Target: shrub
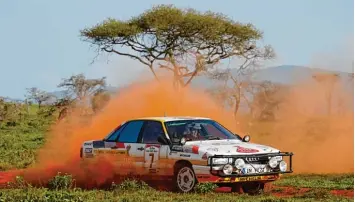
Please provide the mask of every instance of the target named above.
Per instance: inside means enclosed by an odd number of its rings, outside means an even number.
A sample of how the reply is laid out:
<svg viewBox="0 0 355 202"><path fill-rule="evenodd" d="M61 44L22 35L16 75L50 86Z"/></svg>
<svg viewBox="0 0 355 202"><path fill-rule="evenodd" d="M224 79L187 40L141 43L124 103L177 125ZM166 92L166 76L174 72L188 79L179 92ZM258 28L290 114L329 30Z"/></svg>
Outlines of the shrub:
<svg viewBox="0 0 355 202"><path fill-rule="evenodd" d="M48 188L52 190L68 189L73 188L74 184L74 179L73 181L72 175L68 175L66 174L62 175L59 171L58 174L48 182Z"/></svg>
<svg viewBox="0 0 355 202"><path fill-rule="evenodd" d="M218 186L216 184L210 183L201 183L197 184L195 188L195 192L200 193L205 193L203 194L213 192Z"/></svg>
<svg viewBox="0 0 355 202"><path fill-rule="evenodd" d="M124 181L121 184L117 185L114 183L112 183L112 189L118 189L120 191L134 191L145 190L152 189L149 186L149 185L142 181L128 179Z"/></svg>

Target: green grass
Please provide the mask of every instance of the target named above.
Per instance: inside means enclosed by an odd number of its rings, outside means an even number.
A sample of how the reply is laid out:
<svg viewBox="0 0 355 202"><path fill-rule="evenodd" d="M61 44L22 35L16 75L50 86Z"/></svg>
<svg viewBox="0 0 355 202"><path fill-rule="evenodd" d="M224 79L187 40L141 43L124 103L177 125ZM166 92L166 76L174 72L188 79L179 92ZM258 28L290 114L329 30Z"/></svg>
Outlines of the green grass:
<svg viewBox="0 0 355 202"><path fill-rule="evenodd" d="M354 177L353 173L349 174L314 174L303 174L283 176L284 177L280 180L273 183L273 184L277 186L291 186L295 187L312 188L335 189L342 189L340 190L353 189L354 187Z"/></svg>
<svg viewBox="0 0 355 202"><path fill-rule="evenodd" d="M274 196L269 192L256 196L251 196L244 194L222 193L216 193L212 191L214 189L206 189L202 195L200 190L196 189L195 192L187 194L181 194L154 190L145 183L134 180L127 180L119 184L112 184L111 188L107 190L83 190L74 187L75 181L70 175L57 174L49 183L49 188L35 188L23 181L23 178L19 177L15 183L10 184L11 189L4 189L0 190L0 202L5 201L89 201L160 201L231 201L251 201L274 202L278 201L282 202L293 201L354 201L350 198L342 197L332 195L328 190L316 188L302 194L298 194L292 197L278 197Z"/></svg>
<svg viewBox="0 0 355 202"><path fill-rule="evenodd" d="M193 201L197 202L206 201L259 201L267 202L285 201L353 201L353 199L333 196L329 194L321 192L316 192L306 193L306 195L289 198L281 198L266 194L255 196L250 196L242 194L222 193L217 193L199 194L195 193L189 194L178 194L170 192L161 192L153 190L133 190L127 191L113 190L109 191L99 190L84 191L79 189L53 191L45 188L30 188L28 189L22 189L0 190L0 201L43 201L128 201L184 201Z"/></svg>
<svg viewBox="0 0 355 202"><path fill-rule="evenodd" d="M43 145L44 141L44 137L43 133L22 133L19 131L2 131L0 134L0 170L7 170L17 168L19 169L28 167L31 164L35 162L36 153L39 148Z"/></svg>

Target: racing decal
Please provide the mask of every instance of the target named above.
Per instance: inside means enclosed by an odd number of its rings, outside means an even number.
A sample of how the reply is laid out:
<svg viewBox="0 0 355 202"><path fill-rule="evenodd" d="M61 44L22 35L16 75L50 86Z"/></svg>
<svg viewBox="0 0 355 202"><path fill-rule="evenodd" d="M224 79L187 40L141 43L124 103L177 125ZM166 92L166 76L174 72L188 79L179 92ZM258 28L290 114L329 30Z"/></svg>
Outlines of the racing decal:
<svg viewBox="0 0 355 202"><path fill-rule="evenodd" d="M157 164L159 160L159 155L160 145L148 144L145 147L145 156L144 154L145 160L145 167L148 168L155 168L157 167L156 163Z"/></svg>
<svg viewBox="0 0 355 202"><path fill-rule="evenodd" d="M93 148L105 148L105 142L103 141L93 141Z"/></svg>
<svg viewBox="0 0 355 202"><path fill-rule="evenodd" d="M192 148L192 153L197 154L199 154L199 146L195 146L195 144Z"/></svg>
<svg viewBox="0 0 355 202"><path fill-rule="evenodd" d="M235 146L237 147L237 152L242 153L255 153L260 151L256 149L247 148L239 146Z"/></svg>
<svg viewBox="0 0 355 202"><path fill-rule="evenodd" d="M219 151L218 148L208 148L207 151L219 152L217 151Z"/></svg>
<svg viewBox="0 0 355 202"><path fill-rule="evenodd" d="M125 150L106 150L94 149L95 153L100 154L125 154L128 152Z"/></svg>
<svg viewBox="0 0 355 202"><path fill-rule="evenodd" d="M159 151L160 145L153 145L147 144L146 147L146 152L155 152Z"/></svg>
<svg viewBox="0 0 355 202"><path fill-rule="evenodd" d="M207 152L202 156L202 157L203 160L207 160L208 159Z"/></svg>
<svg viewBox="0 0 355 202"><path fill-rule="evenodd" d="M199 183L215 182L224 183L238 182L253 181L273 181L278 179L279 177L279 175L261 176L256 176L234 177L230 177L226 178L210 175L200 174L196 176L199 180Z"/></svg>
<svg viewBox="0 0 355 202"><path fill-rule="evenodd" d="M190 157L192 155L186 154L180 154L181 157Z"/></svg>
<svg viewBox="0 0 355 202"><path fill-rule="evenodd" d="M171 150L175 151L179 151L182 152L183 151L183 147L178 145L173 145L171 149Z"/></svg>
<svg viewBox="0 0 355 202"><path fill-rule="evenodd" d="M199 154L199 146L193 145L191 146L185 147L183 148L183 152L188 153Z"/></svg>
<svg viewBox="0 0 355 202"><path fill-rule="evenodd" d="M129 157L129 152L131 148L131 145L128 145L126 148L126 153Z"/></svg>

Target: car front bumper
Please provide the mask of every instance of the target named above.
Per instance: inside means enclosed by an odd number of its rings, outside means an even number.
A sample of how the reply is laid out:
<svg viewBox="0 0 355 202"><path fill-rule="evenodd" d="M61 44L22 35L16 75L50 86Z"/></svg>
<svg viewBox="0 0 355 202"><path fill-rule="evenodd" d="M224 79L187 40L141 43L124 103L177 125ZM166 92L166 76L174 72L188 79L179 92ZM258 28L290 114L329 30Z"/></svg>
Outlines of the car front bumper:
<svg viewBox="0 0 355 202"><path fill-rule="evenodd" d="M233 163L229 163L234 167L234 160L240 158L244 160L246 168L251 168L252 172L242 172L238 169L234 168L235 170L231 175L227 175L220 171L222 170L224 165L217 165L209 163L209 170L211 174L221 177L240 177L259 176L278 175L280 174L291 173L293 172L292 165L292 160L293 152L279 152L277 153L256 154L252 155L215 155L209 157L208 162L212 162L214 158L224 158L233 159ZM272 157L277 157L288 163L287 169L283 171L277 167L278 168L273 168L269 167L268 162ZM248 161L248 159L252 159L255 161ZM257 161L259 160L264 162L262 163ZM288 156L288 159L283 158Z"/></svg>

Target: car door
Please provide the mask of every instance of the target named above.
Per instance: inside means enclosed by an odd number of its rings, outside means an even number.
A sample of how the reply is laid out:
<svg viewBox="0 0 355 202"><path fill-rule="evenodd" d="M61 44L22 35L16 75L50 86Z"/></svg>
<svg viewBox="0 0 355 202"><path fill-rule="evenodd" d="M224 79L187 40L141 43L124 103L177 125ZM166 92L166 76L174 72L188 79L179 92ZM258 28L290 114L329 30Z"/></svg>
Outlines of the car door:
<svg viewBox="0 0 355 202"><path fill-rule="evenodd" d="M126 157L124 158L119 159L119 161L121 165L132 165L132 164L137 168L139 168L143 166L144 158L144 146L143 144L138 142L138 140L140 136L144 122L143 120L133 120L135 121L130 121L126 123L126 125L120 133L118 137L116 145L118 146L117 150L118 149L122 148L122 144L125 152Z"/></svg>
<svg viewBox="0 0 355 202"><path fill-rule="evenodd" d="M162 145L162 144L158 142L158 137L161 135L165 135L162 124L160 121L156 121L150 120L152 121L145 121L142 132L141 139L140 141L144 144L144 167L147 173L158 173L162 171L165 167L165 163L162 163L165 161L160 161L167 158L168 149L169 145Z"/></svg>

